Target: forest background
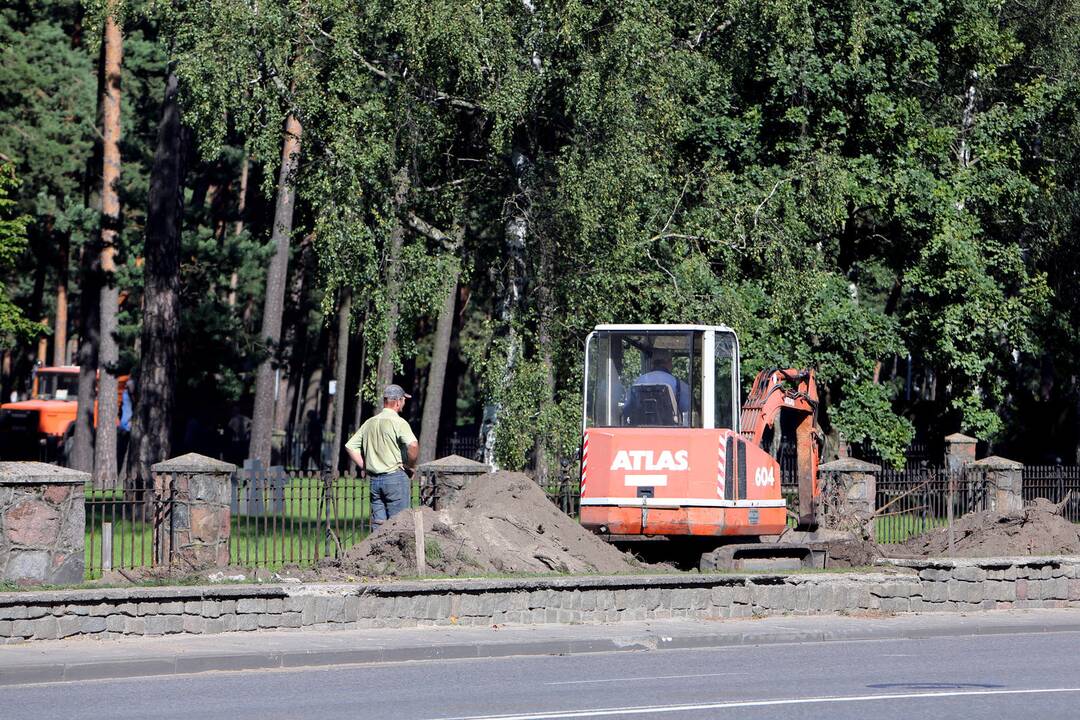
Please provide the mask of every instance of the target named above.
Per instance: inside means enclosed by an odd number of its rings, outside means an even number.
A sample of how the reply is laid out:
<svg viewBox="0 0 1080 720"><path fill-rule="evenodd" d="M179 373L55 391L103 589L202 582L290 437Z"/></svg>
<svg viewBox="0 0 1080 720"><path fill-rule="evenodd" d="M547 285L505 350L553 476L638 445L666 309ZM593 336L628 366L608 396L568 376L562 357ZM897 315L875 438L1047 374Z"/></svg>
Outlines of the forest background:
<svg viewBox="0 0 1080 720"><path fill-rule="evenodd" d="M1080 242L1080 104L1080 0L724 0L504 0L122 0L5 0L0 8L0 304L3 398L26 392L34 363L81 364L80 408L89 407L100 367L102 413L118 375L136 377L130 461L118 467L109 426L96 430L82 412L69 461L99 474L145 475L149 463L184 450L273 460L271 446L322 432L336 467L340 438L371 412L378 388L393 379L414 393L410 415L428 458L451 437L484 437L486 458L547 474L579 444L583 340L601 322L725 323L740 333L744 384L766 366L818 368L831 449L841 437L896 464L908 447L961 429L1016 460L1077 462L1080 451ZM250 447L228 448L229 421L252 417Z"/></svg>

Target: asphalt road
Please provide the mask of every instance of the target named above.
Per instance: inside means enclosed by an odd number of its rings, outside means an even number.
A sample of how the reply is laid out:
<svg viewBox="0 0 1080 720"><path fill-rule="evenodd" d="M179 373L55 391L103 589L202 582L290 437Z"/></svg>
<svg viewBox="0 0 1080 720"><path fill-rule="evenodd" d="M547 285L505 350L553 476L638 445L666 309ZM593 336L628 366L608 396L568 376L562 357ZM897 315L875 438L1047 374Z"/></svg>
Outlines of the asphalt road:
<svg viewBox="0 0 1080 720"><path fill-rule="evenodd" d="M1057 632L906 640L880 640L602 654L424 662L284 671L257 671L0 687L0 716L5 720L68 718L213 720L342 719L441 720L497 716L508 718L785 718L908 720L915 718L1080 718L1080 632Z"/></svg>

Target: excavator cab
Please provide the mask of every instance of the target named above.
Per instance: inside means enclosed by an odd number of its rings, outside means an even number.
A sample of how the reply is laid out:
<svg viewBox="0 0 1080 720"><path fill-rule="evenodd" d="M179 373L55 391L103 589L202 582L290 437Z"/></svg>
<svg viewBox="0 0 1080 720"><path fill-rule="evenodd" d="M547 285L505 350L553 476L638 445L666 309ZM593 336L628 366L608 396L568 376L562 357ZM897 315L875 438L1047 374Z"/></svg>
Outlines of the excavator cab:
<svg viewBox="0 0 1080 720"><path fill-rule="evenodd" d="M585 361L580 514L582 524L612 541L650 537L749 540L779 535L787 529L788 512L781 490L780 466L763 445L763 432L776 432L783 409L803 413L811 424L816 420L816 397L812 407L789 387L788 376L776 371L761 374L745 407L741 404L738 338L732 329L724 326L688 325L600 325L586 338ZM807 507L812 507L816 492L816 452L807 451L807 476Z"/></svg>
<svg viewBox="0 0 1080 720"><path fill-rule="evenodd" d="M738 343L734 332L724 327L685 326L601 325L588 337L586 349L585 427L630 428L726 428L737 431L738 385Z"/></svg>

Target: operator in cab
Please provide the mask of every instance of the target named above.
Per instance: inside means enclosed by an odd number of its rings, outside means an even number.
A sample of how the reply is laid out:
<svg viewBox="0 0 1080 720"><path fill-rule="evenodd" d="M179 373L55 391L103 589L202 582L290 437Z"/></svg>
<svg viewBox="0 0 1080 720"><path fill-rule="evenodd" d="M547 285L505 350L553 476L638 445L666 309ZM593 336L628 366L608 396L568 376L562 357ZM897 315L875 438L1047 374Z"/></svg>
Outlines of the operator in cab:
<svg viewBox="0 0 1080 720"><path fill-rule="evenodd" d="M688 383L679 380L673 373L673 364L670 350L659 348L653 351L650 358L650 370L638 376L635 380L631 388L627 405L625 409L628 417L632 418L637 408L638 398L634 388L649 385L666 385L671 388L677 403L677 412L680 418L689 412L691 403L690 390Z"/></svg>

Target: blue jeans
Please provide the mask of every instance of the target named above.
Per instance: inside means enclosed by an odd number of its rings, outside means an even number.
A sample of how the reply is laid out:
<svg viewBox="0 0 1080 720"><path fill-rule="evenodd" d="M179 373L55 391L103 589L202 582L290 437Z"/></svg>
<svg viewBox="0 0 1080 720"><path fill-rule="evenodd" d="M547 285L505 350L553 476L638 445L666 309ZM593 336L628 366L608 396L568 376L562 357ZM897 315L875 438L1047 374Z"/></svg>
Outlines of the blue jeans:
<svg viewBox="0 0 1080 720"><path fill-rule="evenodd" d="M403 470L399 470L380 475L371 475L370 490L371 517L372 529L378 529L384 521L409 508L411 496L411 480Z"/></svg>

